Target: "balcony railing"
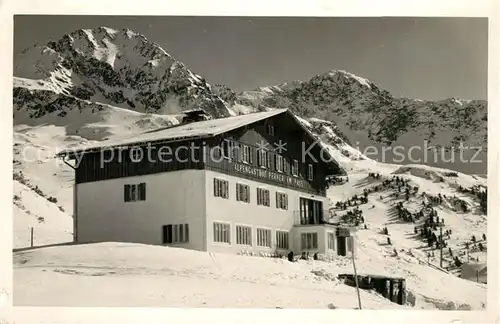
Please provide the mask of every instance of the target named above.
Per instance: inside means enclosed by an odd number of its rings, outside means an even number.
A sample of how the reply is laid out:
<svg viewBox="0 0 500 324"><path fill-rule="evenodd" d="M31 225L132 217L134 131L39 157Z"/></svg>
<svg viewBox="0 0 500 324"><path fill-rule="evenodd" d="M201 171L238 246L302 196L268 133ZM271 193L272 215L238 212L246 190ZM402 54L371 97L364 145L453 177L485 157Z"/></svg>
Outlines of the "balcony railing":
<svg viewBox="0 0 500 324"><path fill-rule="evenodd" d="M331 214L329 210L318 210L314 211L294 210L294 225L299 226L327 224Z"/></svg>

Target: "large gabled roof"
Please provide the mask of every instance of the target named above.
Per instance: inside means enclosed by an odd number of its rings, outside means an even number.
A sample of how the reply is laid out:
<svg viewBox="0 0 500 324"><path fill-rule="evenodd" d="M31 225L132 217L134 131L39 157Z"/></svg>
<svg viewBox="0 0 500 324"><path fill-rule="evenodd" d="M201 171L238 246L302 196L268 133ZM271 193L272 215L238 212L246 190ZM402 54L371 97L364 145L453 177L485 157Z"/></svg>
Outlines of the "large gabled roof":
<svg viewBox="0 0 500 324"><path fill-rule="evenodd" d="M312 140L316 139L315 135L307 129L303 123L292 113L287 109L273 109L265 112L258 112L241 115L195 122L162 128L132 136L109 140L105 140L97 143L80 147L68 148L57 153L58 158L66 156L72 157L89 152L130 147L135 147L152 143L157 143L174 142L214 137L254 123L263 120L282 114L290 114L294 119L311 138ZM329 161L335 161L326 148L325 150ZM344 171L336 162L341 171Z"/></svg>
<svg viewBox="0 0 500 324"><path fill-rule="evenodd" d="M70 154L75 154L97 150L137 146L151 142L166 141L179 141L192 139L213 137L253 123L284 113L288 109L276 109L270 111L253 113L242 115L196 122L167 127L145 132L137 135L109 140L105 140L94 144L78 147L65 149L57 153L58 157Z"/></svg>

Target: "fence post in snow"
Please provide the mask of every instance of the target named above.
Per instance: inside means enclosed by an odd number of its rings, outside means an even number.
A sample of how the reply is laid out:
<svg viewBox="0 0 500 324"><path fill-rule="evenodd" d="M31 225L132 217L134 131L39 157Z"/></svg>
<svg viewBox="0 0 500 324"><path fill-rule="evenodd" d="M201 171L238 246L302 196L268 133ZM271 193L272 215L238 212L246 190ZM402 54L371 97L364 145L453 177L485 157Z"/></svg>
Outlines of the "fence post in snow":
<svg viewBox="0 0 500 324"><path fill-rule="evenodd" d="M440 268L443 268L443 248L444 242L442 233L442 229L443 225L441 223L440 225L440 240L439 244L440 248Z"/></svg>
<svg viewBox="0 0 500 324"><path fill-rule="evenodd" d="M33 236L34 228L32 227L30 227L30 244L32 248L33 246L33 240L34 234Z"/></svg>
<svg viewBox="0 0 500 324"><path fill-rule="evenodd" d="M351 253L354 271L354 275L357 292L359 309L362 310L361 301L359 288L358 279L355 262L355 257L354 238L352 235L349 239L351 240L351 247L352 245Z"/></svg>

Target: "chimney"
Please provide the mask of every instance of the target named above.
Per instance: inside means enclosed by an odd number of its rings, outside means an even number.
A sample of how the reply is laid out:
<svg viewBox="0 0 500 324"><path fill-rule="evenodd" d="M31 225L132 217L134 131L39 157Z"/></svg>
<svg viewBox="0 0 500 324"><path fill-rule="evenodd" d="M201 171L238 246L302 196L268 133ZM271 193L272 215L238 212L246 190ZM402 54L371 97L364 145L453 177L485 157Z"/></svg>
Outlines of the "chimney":
<svg viewBox="0 0 500 324"><path fill-rule="evenodd" d="M208 115L206 114L204 110L200 109L194 109L196 110L183 111L184 116L182 120L182 124L203 121L210 119Z"/></svg>

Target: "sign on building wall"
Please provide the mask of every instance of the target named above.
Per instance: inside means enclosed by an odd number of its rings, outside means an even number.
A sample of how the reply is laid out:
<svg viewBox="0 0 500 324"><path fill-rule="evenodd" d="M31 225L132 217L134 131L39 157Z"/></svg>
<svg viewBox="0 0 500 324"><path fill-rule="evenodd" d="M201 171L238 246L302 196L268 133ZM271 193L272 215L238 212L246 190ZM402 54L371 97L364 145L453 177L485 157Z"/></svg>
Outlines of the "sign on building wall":
<svg viewBox="0 0 500 324"><path fill-rule="evenodd" d="M248 165L244 165L235 163L234 166L234 170L237 172L251 175L256 177L273 181L281 182L281 183L302 188L306 188L306 181L302 180L295 177L289 176L283 174L272 172L268 170L260 168L253 167Z"/></svg>

